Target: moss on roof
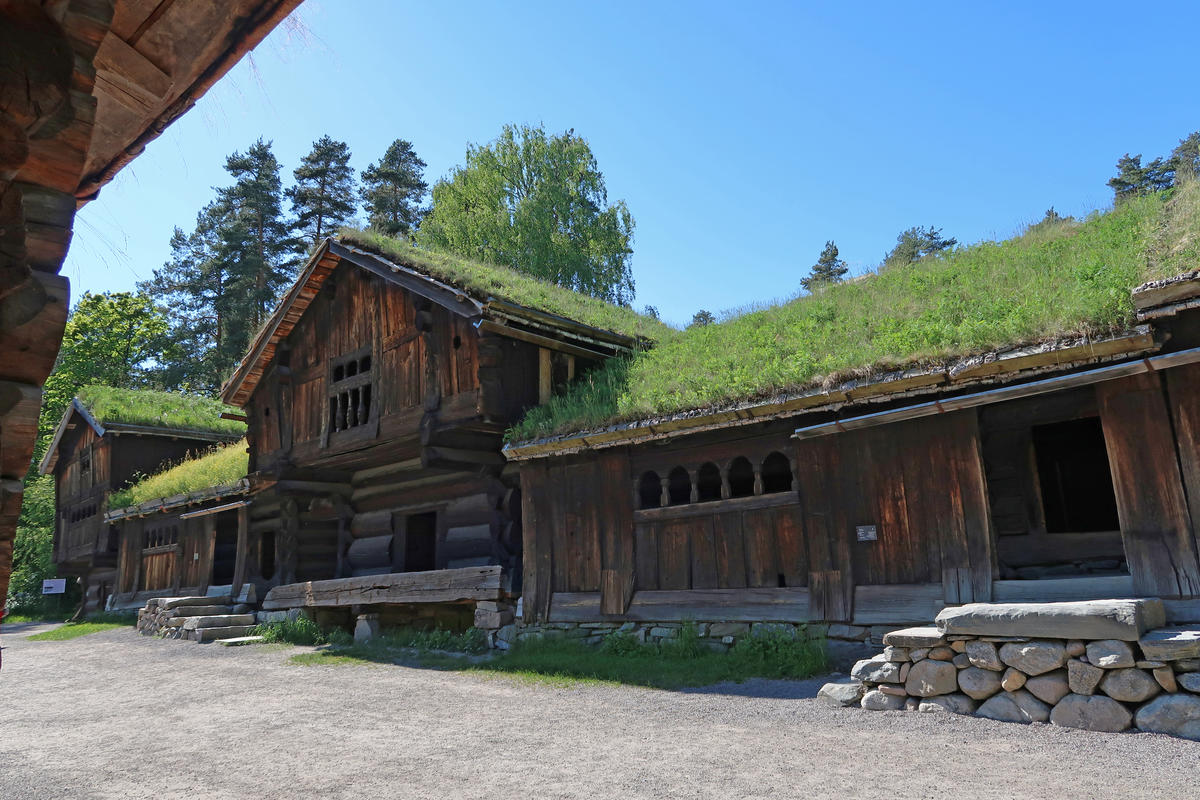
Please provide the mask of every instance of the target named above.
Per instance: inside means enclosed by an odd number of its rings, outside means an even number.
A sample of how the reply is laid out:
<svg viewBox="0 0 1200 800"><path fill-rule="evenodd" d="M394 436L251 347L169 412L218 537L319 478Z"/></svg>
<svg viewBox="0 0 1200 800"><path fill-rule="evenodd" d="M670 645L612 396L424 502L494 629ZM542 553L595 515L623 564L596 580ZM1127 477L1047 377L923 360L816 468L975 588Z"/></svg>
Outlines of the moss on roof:
<svg viewBox="0 0 1200 800"><path fill-rule="evenodd" d="M984 242L902 267L892 267L776 305L729 318L718 324L692 328L626 360L614 360L548 404L531 410L508 436L516 441L593 428L624 421L763 400L853 376L864 377L895 367L938 364L1010 345L1048 340L1067 335L1115 332L1134 324L1131 290L1148 280L1194 269L1200 258L1200 184L1191 182L1165 194L1136 198L1085 220L1038 225L1007 241Z"/></svg>
<svg viewBox="0 0 1200 800"><path fill-rule="evenodd" d="M235 484L245 476L248 468L247 441L242 439L234 443L210 449L186 459L163 471L151 476L144 477L134 484L112 494L109 500L109 510L125 508L156 500L199 491L207 488Z"/></svg>
<svg viewBox="0 0 1200 800"><path fill-rule="evenodd" d="M81 387L76 397L94 418L102 425L119 423L237 435L245 433L245 423L219 418L222 412L241 413L237 409L205 396L152 390L122 389L98 385Z"/></svg>
<svg viewBox="0 0 1200 800"><path fill-rule="evenodd" d="M586 325L627 336L658 340L676 333L673 329L656 319L636 312L632 309L603 301L524 274L510 268L487 264L456 256L416 248L409 243L369 231L343 229L338 237L344 243L365 250L459 288L482 302L495 298L544 312L558 315Z"/></svg>

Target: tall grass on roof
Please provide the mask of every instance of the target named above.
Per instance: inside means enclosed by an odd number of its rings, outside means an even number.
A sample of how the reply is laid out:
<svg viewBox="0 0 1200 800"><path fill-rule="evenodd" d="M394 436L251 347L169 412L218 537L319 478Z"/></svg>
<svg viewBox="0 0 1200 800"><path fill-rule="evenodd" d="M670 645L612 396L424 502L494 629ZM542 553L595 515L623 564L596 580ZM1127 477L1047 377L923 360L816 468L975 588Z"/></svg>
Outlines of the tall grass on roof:
<svg viewBox="0 0 1200 800"><path fill-rule="evenodd" d="M142 389L123 389L99 385L89 385L81 388L75 396L101 424L121 423L239 435L245 432L245 423L219 418L222 412L241 413L236 409L206 396Z"/></svg>
<svg viewBox="0 0 1200 800"><path fill-rule="evenodd" d="M902 267L895 267L711 325L692 328L625 362L612 362L563 396L532 410L508 433L511 440L524 440L631 419L725 406L809 388L831 379L873 374L896 366L935 363L1018 343L1048 340L1067 335L1118 331L1134 323L1130 291L1143 282L1196 268L1200 254L1200 185L1191 181L1168 193L1131 199L1106 213L1096 213L1084 220L1038 225L1007 241L984 242Z"/></svg>
<svg viewBox="0 0 1200 800"><path fill-rule="evenodd" d="M125 508L160 499L193 492L212 487L235 484L245 476L248 468L247 440L243 438L237 442L219 447L189 458L162 472L143 478L133 485L112 494L109 501L109 510Z"/></svg>
<svg viewBox="0 0 1200 800"><path fill-rule="evenodd" d="M587 325L627 336L659 340L676 332L660 321L636 312L630 308L609 303L518 272L512 269L414 247L406 242L388 237L375 232L343 229L338 237L346 244L366 250L460 288L482 301L492 297L545 312L562 316Z"/></svg>

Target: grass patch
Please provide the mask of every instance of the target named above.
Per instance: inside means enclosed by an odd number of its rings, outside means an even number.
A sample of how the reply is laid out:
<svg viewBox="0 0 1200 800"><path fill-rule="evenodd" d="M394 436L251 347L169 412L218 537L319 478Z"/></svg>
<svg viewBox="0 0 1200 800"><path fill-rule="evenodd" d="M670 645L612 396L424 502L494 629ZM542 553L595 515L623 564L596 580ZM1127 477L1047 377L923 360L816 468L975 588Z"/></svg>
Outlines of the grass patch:
<svg viewBox="0 0 1200 800"><path fill-rule="evenodd" d="M120 509L163 498L192 492L211 487L234 484L245 476L248 468L247 441L243 439L234 443L218 447L198 457L187 459L164 471L142 479L135 484L112 494L109 500L109 509Z"/></svg>
<svg viewBox="0 0 1200 800"><path fill-rule="evenodd" d="M285 641L293 644L330 645L330 649L294 655L290 663L305 665L344 665L358 663L393 663L416 650L422 660L432 652L475 654L486 652L486 635L482 630L470 628L461 633L440 629L429 631L410 629L392 629L365 643L355 643L349 633L339 629L324 634L314 623L304 620L306 624L274 623L258 627L255 632L266 637L267 641Z"/></svg>
<svg viewBox="0 0 1200 800"><path fill-rule="evenodd" d="M121 628L130 628L136 623L136 616L128 613L114 612L99 612L82 621L76 622L68 622L58 628L29 636L28 641L64 641L99 632ZM11 621L6 617L5 622Z"/></svg>
<svg viewBox="0 0 1200 800"><path fill-rule="evenodd" d="M646 417L752 402L838 380L903 366L936 364L1008 345L1079 334L1117 332L1134 323L1130 291L1145 281L1194 269L1200 253L1200 184L1188 182L1167 193L1133 199L1083 220L1033 226L1013 239L964 247L905 266L889 268L774 305L662 338L658 345L625 361L611 361L599 372L574 385L567 394L533 410L508 433L516 441Z"/></svg>
<svg viewBox="0 0 1200 800"><path fill-rule="evenodd" d="M511 677L523 682L560 687L593 683L613 683L668 689L705 686L723 682L742 682L751 678L800 679L827 671L824 642L794 639L779 632L742 639L728 652L713 651L693 626L683 626L677 639L656 644L640 643L629 634L611 633L599 647L557 636L525 641L485 661L446 654L448 650L466 654L484 652L482 631L453 634L438 631L431 634L408 631L394 632L366 643L295 655L289 662L301 665L344 665L414 661L423 667Z"/></svg>
<svg viewBox="0 0 1200 800"><path fill-rule="evenodd" d="M558 286L505 267L477 262L464 258L416 248L406 242L390 238L374 232L343 228L339 237L344 243L369 251L462 289L481 302L494 298L565 317L587 325L629 336L658 340L676 332L660 321L632 310Z"/></svg>
<svg viewBox="0 0 1200 800"><path fill-rule="evenodd" d="M330 634L325 633L314 621L302 616L292 620L260 624L251 629L250 634L264 637L265 643L282 643L311 646L322 645L330 643ZM348 639L351 637L343 631L337 631ZM341 637L336 637L341 641Z"/></svg>
<svg viewBox="0 0 1200 800"><path fill-rule="evenodd" d="M214 399L200 395L138 389L121 389L98 385L80 387L76 397L95 419L101 423L121 423L239 435L245 432L245 424L234 420L220 419L222 412L241 413L239 409L228 406Z"/></svg>

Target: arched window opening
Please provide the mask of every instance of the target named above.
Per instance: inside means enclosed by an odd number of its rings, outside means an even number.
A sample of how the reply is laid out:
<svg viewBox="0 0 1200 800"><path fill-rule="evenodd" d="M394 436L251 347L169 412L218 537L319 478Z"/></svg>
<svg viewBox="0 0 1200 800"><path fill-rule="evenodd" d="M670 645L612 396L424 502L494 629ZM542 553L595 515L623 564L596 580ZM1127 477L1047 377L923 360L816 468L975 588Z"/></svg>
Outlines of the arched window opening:
<svg viewBox="0 0 1200 800"><path fill-rule="evenodd" d="M790 464L786 456L776 451L769 454L762 463L762 474L763 494L792 491L792 476Z"/></svg>
<svg viewBox="0 0 1200 800"><path fill-rule="evenodd" d="M659 476L653 471L648 471L641 476L638 487L639 499L639 508L644 509L661 507L661 482Z"/></svg>
<svg viewBox="0 0 1200 800"><path fill-rule="evenodd" d="M721 478L719 468L714 464L710 462L700 466L697 483L698 493L698 501L703 502L712 501L721 499Z"/></svg>
<svg viewBox="0 0 1200 800"><path fill-rule="evenodd" d="M687 471L681 467L676 467L670 472L668 480L668 490L669 502L671 506L689 504L691 497L691 480Z"/></svg>
<svg viewBox="0 0 1200 800"><path fill-rule="evenodd" d="M729 469L729 480L730 494L732 498L752 496L754 492L754 470L749 460L739 456L732 463Z"/></svg>

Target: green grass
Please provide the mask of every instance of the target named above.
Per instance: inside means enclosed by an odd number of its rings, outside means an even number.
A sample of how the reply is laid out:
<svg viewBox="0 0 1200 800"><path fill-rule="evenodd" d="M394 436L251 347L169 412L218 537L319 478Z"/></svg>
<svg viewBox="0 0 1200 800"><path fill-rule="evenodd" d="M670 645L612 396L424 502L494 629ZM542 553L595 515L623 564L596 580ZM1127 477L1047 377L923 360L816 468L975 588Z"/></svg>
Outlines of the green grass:
<svg viewBox="0 0 1200 800"><path fill-rule="evenodd" d="M257 625L250 631L250 635L263 636L266 643L285 643L295 645L322 645L330 643L330 634L325 632L312 620L302 616L295 619ZM334 631L334 638L344 645L352 640L345 631Z"/></svg>
<svg viewBox="0 0 1200 800"><path fill-rule="evenodd" d="M1134 323L1130 291L1145 281L1195 269L1200 261L1200 184L1187 183L1166 194L1137 198L1084 220L1037 226L1007 241L984 242L902 267L889 268L775 305L729 316L719 323L664 337L657 346L626 361L613 361L546 405L534 409L508 433L512 442L630 420L751 402L903 366L933 365L1004 346L1075 334L1115 332Z"/></svg>
<svg viewBox="0 0 1200 800"><path fill-rule="evenodd" d="M142 479L133 485L110 495L109 509L119 509L141 504L149 501L197 491L210 487L234 484L245 476L248 466L247 441L243 439L234 443L218 447L198 457L187 459L164 471Z"/></svg>
<svg viewBox="0 0 1200 800"><path fill-rule="evenodd" d="M100 612L89 616L84 620L76 622L68 622L56 629L29 636L28 641L64 641L99 632L121 628L132 628L136 621L136 616L128 613L110 612ZM11 620L5 617L5 623Z"/></svg>
<svg viewBox="0 0 1200 800"><path fill-rule="evenodd" d="M234 420L220 419L221 412L241 413L238 409L223 404L217 400L199 395L137 389L122 389L90 384L81 388L75 396L101 424L121 423L239 435L245 432L245 424Z"/></svg>
<svg viewBox="0 0 1200 800"><path fill-rule="evenodd" d="M683 627L678 638L657 644L640 644L627 634L611 633L600 646L588 646L576 640L554 637L520 642L510 650L486 660L474 660L423 651L414 660L424 667L508 676L524 682L564 687L581 683L613 683L671 689L744 681L751 678L799 679L824 672L828 668L822 641L795 640L779 633L742 639L728 653L712 651L691 625ZM404 652L403 639L382 637L367 644L294 655L289 661L302 665L346 665L414 661L411 652Z"/></svg>
<svg viewBox="0 0 1200 800"><path fill-rule="evenodd" d="M562 316L587 325L628 336L659 340L674 334L674 330L654 318L637 313L630 308L615 305L535 278L512 269L416 248L406 242L390 238L374 232L343 229L339 238L345 243L377 254L396 263L406 266L464 290L480 301L496 298L537 310Z"/></svg>

